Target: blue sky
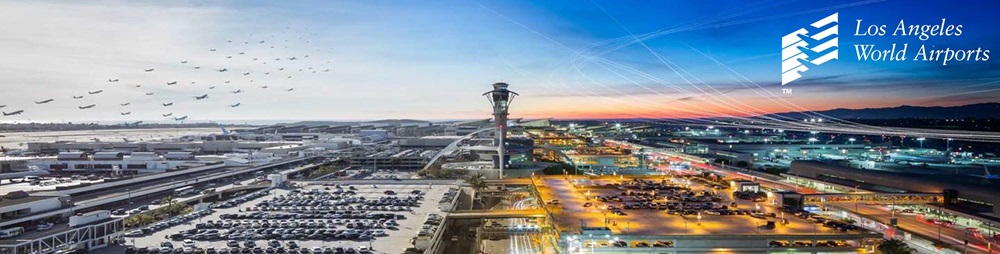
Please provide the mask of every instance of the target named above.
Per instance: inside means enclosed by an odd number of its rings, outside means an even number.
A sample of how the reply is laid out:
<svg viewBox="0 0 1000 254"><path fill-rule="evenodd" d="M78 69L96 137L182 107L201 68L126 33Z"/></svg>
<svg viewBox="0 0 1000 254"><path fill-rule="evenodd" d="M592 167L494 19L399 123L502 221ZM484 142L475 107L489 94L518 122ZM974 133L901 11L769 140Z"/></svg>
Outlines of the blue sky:
<svg viewBox="0 0 1000 254"><path fill-rule="evenodd" d="M433 119L488 118L488 103L480 95L494 82L503 80L522 95L511 110L514 117L555 117L562 118L617 117L663 118L697 116L751 115L774 112L910 105L954 105L995 101L1000 93L1000 78L994 61L941 64L934 62L857 62L851 43L910 43L910 56L919 44L966 49L995 49L1000 42L993 26L1000 4L994 1L941 2L935 1L635 1L226 1L222 2L108 1L34 1L0 3L0 21L10 25L0 29L0 80L11 93L0 94L3 111L25 110L24 114L0 119L6 121L162 120L161 114L189 115L195 121L217 120L316 119L324 120L402 118ZM792 86L794 94L780 95L780 37L835 12L840 12L840 59L814 68ZM914 38L853 36L855 18L867 23L888 25L890 31L901 18L912 24L939 24L941 18L964 26L961 37L935 37L923 42ZM106 92L76 100L69 97L100 89ZM193 100L193 95L210 94L210 100ZM77 110L77 106L98 104L93 110ZM48 105L32 103L47 98L57 99ZM166 86L168 81L179 81L180 85ZM230 68L225 74L211 70ZM295 56L298 60L273 61ZM159 105L174 101L172 108ZM240 102L238 109L225 106Z"/></svg>

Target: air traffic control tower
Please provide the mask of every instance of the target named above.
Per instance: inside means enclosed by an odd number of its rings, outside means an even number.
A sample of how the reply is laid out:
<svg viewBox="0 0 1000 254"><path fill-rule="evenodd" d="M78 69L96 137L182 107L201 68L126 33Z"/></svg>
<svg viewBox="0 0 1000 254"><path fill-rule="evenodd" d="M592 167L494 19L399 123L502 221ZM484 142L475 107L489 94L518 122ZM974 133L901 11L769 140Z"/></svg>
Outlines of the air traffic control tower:
<svg viewBox="0 0 1000 254"><path fill-rule="evenodd" d="M492 85L494 89L483 94L490 102L493 108L494 120L496 127L495 141L498 148L498 156L496 165L499 171L498 178L503 180L504 176L504 170L507 159L505 148L507 128L508 110L511 102L518 94L508 89L509 84L501 82Z"/></svg>

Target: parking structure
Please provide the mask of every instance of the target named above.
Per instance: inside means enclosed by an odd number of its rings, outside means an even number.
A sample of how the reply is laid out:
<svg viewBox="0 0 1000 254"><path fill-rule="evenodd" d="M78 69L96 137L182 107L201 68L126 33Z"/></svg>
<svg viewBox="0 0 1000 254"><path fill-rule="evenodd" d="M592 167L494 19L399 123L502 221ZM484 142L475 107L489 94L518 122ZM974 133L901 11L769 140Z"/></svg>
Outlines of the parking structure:
<svg viewBox="0 0 1000 254"><path fill-rule="evenodd" d="M419 184L408 185L397 182L391 185L353 185L332 183L307 185L301 188L283 189L273 189L262 195L254 195L244 198L246 202L231 201L213 205L212 211L191 220L169 221L157 231L132 236L138 252L151 253L254 253L366 253L375 248L384 253L400 252L410 246L426 222L421 219L440 216L436 212L439 199L447 188L431 188L427 185Z"/></svg>

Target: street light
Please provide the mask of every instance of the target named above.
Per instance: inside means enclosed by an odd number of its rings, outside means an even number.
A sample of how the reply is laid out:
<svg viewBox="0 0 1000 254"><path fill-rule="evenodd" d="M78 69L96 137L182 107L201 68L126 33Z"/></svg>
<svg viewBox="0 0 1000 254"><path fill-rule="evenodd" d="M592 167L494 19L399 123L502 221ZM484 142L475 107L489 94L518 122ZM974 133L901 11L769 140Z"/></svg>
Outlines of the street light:
<svg viewBox="0 0 1000 254"><path fill-rule="evenodd" d="M848 141L851 142L849 143L853 145L853 143L857 140L854 138L849 138Z"/></svg>
<svg viewBox="0 0 1000 254"><path fill-rule="evenodd" d="M920 148L923 149L923 142L925 139L924 137L920 137L916 139L918 140L920 144Z"/></svg>

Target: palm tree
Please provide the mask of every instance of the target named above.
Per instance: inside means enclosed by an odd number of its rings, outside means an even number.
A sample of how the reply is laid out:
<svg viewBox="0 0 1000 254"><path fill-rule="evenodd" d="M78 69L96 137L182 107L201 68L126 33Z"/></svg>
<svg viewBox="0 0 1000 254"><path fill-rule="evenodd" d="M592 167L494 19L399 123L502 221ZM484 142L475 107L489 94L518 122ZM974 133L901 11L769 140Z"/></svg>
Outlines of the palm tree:
<svg viewBox="0 0 1000 254"><path fill-rule="evenodd" d="M470 185L474 191L472 194L472 197L474 200L478 192L487 188L487 186L484 177L482 173L477 173L475 174L470 176L468 180L467 181ZM480 204L482 207L482 201L480 198Z"/></svg>
<svg viewBox="0 0 1000 254"><path fill-rule="evenodd" d="M889 254L906 254L913 253L914 249L910 247L904 242L902 240L894 239L886 239L881 242L877 247L878 253Z"/></svg>

